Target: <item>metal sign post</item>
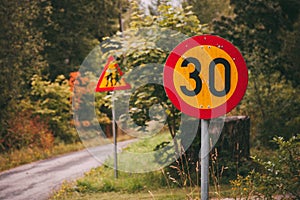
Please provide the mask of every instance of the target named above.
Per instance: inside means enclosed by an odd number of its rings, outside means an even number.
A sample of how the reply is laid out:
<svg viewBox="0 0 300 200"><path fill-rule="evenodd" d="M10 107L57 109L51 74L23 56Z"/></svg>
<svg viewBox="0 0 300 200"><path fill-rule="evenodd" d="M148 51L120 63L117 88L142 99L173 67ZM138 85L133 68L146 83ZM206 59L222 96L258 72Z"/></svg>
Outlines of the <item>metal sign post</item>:
<svg viewBox="0 0 300 200"><path fill-rule="evenodd" d="M209 198L209 156L210 146L208 128L209 120L203 120L202 118L201 123L201 150L200 154L201 174L201 200L208 200Z"/></svg>
<svg viewBox="0 0 300 200"><path fill-rule="evenodd" d="M112 122L113 142L114 140L114 176L117 180L118 176L118 168L117 151L117 136L116 132L115 115L115 111L114 94L114 90L112 93Z"/></svg>
<svg viewBox="0 0 300 200"><path fill-rule="evenodd" d="M102 72L98 81L95 91L98 92L102 92L113 91L110 93L112 96L111 100L112 102L112 126L113 138L114 148L113 152L114 156L114 176L117 180L118 176L118 169L117 148L117 141L116 126L115 122L116 122L115 112L114 91L117 90L123 90L130 89L131 87L122 77L123 73L121 69L115 60L113 56L110 56L108 59L103 71Z"/></svg>
<svg viewBox="0 0 300 200"><path fill-rule="evenodd" d="M236 47L228 41L217 36L209 35L201 35L189 38L181 43L172 50L166 61L163 74L164 86L167 95L175 107L187 115L201 119L201 150L199 158L201 162L201 200L208 200L209 178L209 159L210 143L208 129L209 119L217 118L229 112L236 107L246 92L248 81L248 69L242 55ZM204 88L203 83L207 85Z"/></svg>

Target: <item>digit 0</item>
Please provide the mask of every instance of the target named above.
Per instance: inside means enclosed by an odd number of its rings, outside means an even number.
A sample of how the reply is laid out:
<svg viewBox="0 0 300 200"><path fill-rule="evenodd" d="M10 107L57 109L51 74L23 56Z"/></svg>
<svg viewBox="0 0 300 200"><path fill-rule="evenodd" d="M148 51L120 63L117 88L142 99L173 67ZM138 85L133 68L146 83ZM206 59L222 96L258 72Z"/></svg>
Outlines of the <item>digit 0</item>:
<svg viewBox="0 0 300 200"><path fill-rule="evenodd" d="M227 95L230 90L231 77L230 75L231 71L230 64L228 61L223 58L216 58L210 63L209 68L209 88L212 94L218 97L221 97ZM216 90L215 85L215 69L217 65L217 64L221 64L224 66L225 70L225 77L224 82L225 80L225 86L223 90L219 91Z"/></svg>

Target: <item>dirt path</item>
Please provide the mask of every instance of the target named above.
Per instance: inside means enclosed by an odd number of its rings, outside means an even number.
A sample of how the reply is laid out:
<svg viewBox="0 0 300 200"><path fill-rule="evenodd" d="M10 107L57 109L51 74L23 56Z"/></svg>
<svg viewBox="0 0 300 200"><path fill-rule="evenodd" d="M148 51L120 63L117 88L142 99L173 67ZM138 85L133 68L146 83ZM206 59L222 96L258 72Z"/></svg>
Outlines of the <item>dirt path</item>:
<svg viewBox="0 0 300 200"><path fill-rule="evenodd" d="M92 149L98 154L99 162L86 150L76 152L50 159L36 162L24 165L4 172L0 173L0 200L40 200L47 199L54 190L58 189L64 180L73 180L81 176L92 168L99 166L113 151L113 145L110 144ZM123 147L132 141L125 141L118 144L119 147Z"/></svg>

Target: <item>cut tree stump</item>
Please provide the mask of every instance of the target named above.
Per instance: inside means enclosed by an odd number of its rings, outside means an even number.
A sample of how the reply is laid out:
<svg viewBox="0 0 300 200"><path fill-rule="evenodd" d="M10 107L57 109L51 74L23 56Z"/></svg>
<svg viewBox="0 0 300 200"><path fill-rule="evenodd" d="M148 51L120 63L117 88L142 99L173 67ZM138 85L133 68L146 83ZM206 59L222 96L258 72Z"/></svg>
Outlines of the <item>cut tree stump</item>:
<svg viewBox="0 0 300 200"><path fill-rule="evenodd" d="M240 159L249 159L250 157L250 118L247 116L229 116L231 117L226 117L224 127L217 143L216 144L215 148L217 148L220 155L224 156L228 156L228 159L236 161L240 161Z"/></svg>

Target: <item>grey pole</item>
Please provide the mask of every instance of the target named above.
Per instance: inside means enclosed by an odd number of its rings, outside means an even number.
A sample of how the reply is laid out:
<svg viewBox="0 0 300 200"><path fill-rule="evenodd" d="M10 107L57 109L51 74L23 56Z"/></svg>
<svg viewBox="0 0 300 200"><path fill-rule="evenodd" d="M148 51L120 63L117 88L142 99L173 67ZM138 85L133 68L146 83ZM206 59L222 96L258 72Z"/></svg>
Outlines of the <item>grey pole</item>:
<svg viewBox="0 0 300 200"><path fill-rule="evenodd" d="M117 138L116 131L115 120L116 122L115 117L115 111L114 94L114 90L112 93L112 129L113 133L114 149L114 176L117 180L118 176L118 169L117 152Z"/></svg>
<svg viewBox="0 0 300 200"><path fill-rule="evenodd" d="M202 118L201 123L201 200L208 200L209 198L209 150L210 144L208 130L208 125L209 121L207 120L203 120Z"/></svg>

